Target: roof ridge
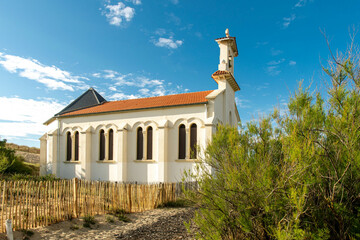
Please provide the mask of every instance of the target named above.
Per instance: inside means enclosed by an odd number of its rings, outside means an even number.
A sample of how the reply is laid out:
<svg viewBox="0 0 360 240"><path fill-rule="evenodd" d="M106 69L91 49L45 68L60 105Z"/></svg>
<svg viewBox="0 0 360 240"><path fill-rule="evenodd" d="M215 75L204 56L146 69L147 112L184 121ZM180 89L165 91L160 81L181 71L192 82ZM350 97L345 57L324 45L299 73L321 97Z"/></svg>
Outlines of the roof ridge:
<svg viewBox="0 0 360 240"><path fill-rule="evenodd" d="M106 101L101 95L96 92L96 90L91 87L74 100L68 105L59 112L54 115L57 116L58 116L68 112L70 112L85 108L91 107L96 105L100 105L102 102L101 103L99 97L99 96L104 100L103 102L107 102ZM87 95L92 96L92 98L95 98L92 101L92 103L83 104L84 100ZM79 103L83 103L80 105L79 107ZM75 110L74 108L75 106Z"/></svg>
<svg viewBox="0 0 360 240"><path fill-rule="evenodd" d="M134 110L140 110L156 108L165 107L171 107L189 105L200 104L208 102L207 95L208 95L215 90L208 90L206 91L190 92L186 93L174 94L170 95L158 96L144 98L132 99L121 100L115 101L105 102L101 104L84 109L80 110L76 110L68 113L65 113L60 116L65 116L91 114L111 112L125 111Z"/></svg>
<svg viewBox="0 0 360 240"><path fill-rule="evenodd" d="M142 98L126 99L121 100L107 101L107 103L110 103L124 101L134 100L145 99L149 99L156 98L165 97L174 96L186 94L199 93L213 91L215 90L207 90L205 91L191 92L185 93L173 94L169 95L157 96L146 97Z"/></svg>
<svg viewBox="0 0 360 240"><path fill-rule="evenodd" d="M100 103L100 102L95 93L93 88L88 89L91 91L94 96L94 97L98 103L99 105Z"/></svg>

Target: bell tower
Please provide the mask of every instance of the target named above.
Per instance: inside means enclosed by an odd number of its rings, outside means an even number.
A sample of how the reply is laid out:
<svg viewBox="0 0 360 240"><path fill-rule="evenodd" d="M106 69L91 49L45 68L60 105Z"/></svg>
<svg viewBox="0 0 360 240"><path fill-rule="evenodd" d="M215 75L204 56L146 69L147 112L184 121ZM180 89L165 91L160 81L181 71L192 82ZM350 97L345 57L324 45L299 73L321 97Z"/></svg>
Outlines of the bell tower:
<svg viewBox="0 0 360 240"><path fill-rule="evenodd" d="M220 61L218 66L218 70L224 71L228 71L234 74L234 58L238 56L238 52L237 48L236 39L235 37L230 37L229 33L229 29L226 29L225 33L226 37L216 39L214 40L218 43L220 50L220 54L219 59Z"/></svg>
<svg viewBox="0 0 360 240"><path fill-rule="evenodd" d="M229 35L229 29L226 29L225 34L226 36L221 38L215 39L219 46L220 50L218 70L212 74L212 78L218 83L220 89L224 89L229 84L234 92L241 90L237 83L234 77L234 58L238 56L238 51L236 42L236 38Z"/></svg>
<svg viewBox="0 0 360 240"><path fill-rule="evenodd" d="M209 97L217 98L218 96L222 101L221 105L217 111L219 112L218 118L222 124L228 124L232 126L236 126L240 119L235 100L235 92L239 91L240 88L234 77L234 58L238 56L237 44L236 43L236 38L229 35L229 31L230 30L226 29L225 34L226 36L221 38L215 39L219 46L220 50L218 70L213 73L211 77L216 81L218 85L218 89L214 91L214 95Z"/></svg>

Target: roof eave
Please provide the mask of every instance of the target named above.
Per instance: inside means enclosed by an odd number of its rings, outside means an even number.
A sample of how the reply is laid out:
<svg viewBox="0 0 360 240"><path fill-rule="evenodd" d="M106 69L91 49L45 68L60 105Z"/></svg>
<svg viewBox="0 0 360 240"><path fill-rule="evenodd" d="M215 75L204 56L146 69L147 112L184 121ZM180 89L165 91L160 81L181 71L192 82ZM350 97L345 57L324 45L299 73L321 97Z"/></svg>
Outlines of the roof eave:
<svg viewBox="0 0 360 240"><path fill-rule="evenodd" d="M235 53L234 57L237 57L238 56L238 52L236 40L236 37L222 37L224 38L219 38L214 40L219 43L220 42L230 41L232 42L231 47L233 48L233 52Z"/></svg>
<svg viewBox="0 0 360 240"><path fill-rule="evenodd" d="M218 83L219 80L223 80L224 79L228 81L230 85L233 89L235 92L240 90L240 88L238 84L233 76L231 72L227 71L223 71L225 72L223 73L218 74L216 71L213 75L212 73L212 78Z"/></svg>
<svg viewBox="0 0 360 240"><path fill-rule="evenodd" d="M51 117L51 118L44 122L43 125L49 126L48 125L50 124L57 119L55 118L57 117Z"/></svg>
<svg viewBox="0 0 360 240"><path fill-rule="evenodd" d="M144 108L131 109L119 110L110 111L98 112L89 113L77 114L68 115L62 116L64 115L57 116L60 118L76 117L83 116L93 115L100 114L105 114L122 112L131 111L136 111L152 109L161 108L167 108L176 107L187 106L205 104L209 102L207 101L203 101L205 102L192 103L188 104L184 104L165 106L160 106Z"/></svg>

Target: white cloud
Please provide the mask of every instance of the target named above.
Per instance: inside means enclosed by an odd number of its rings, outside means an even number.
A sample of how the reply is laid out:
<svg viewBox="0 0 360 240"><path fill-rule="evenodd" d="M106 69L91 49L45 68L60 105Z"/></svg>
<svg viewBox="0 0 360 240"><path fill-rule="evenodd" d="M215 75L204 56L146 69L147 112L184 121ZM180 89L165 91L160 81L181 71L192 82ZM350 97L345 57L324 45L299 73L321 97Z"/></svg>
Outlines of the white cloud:
<svg viewBox="0 0 360 240"><path fill-rule="evenodd" d="M189 89L185 89L180 85L175 85L170 82L166 82L163 80L157 79L153 79L146 76L130 73L126 74L122 74L116 71L112 70L105 70L95 75L101 78L112 81L111 85L108 86L108 88L111 92L108 98L114 100L118 100L139 98L168 95L171 94L176 94L189 91Z"/></svg>
<svg viewBox="0 0 360 240"><path fill-rule="evenodd" d="M296 15L295 14L291 14L291 16L289 17L284 17L283 20L283 27L286 28L292 23L290 22L292 22L296 19Z"/></svg>
<svg viewBox="0 0 360 240"><path fill-rule="evenodd" d="M153 41L154 45L159 47L163 47L171 49L175 49L179 47L183 44L183 41L179 40L175 40L171 37L169 38L165 38L161 37L156 40Z"/></svg>
<svg viewBox="0 0 360 240"><path fill-rule="evenodd" d="M295 4L294 8L301 7L305 6L307 2L307 0L300 0Z"/></svg>
<svg viewBox="0 0 360 240"><path fill-rule="evenodd" d="M272 76L275 76L281 73L281 72L278 67L279 66L268 66L266 69L267 73Z"/></svg>
<svg viewBox="0 0 360 240"><path fill-rule="evenodd" d="M290 66L292 66L296 65L296 61L290 60L289 63Z"/></svg>
<svg viewBox="0 0 360 240"><path fill-rule="evenodd" d="M142 3L141 0L127 0L125 1L130 2L136 5L140 5Z"/></svg>
<svg viewBox="0 0 360 240"><path fill-rule="evenodd" d="M169 16L168 17L169 22L171 22L175 24L176 25L180 25L181 23L181 19L173 13L169 13L165 15Z"/></svg>
<svg viewBox="0 0 360 240"><path fill-rule="evenodd" d="M270 49L271 53L272 56L276 56L282 54L283 52L283 51L276 49L272 48Z"/></svg>
<svg viewBox="0 0 360 240"><path fill-rule="evenodd" d="M277 60L278 61L275 60L268 62L267 65L278 65L284 62L285 61L284 57L283 59Z"/></svg>
<svg viewBox="0 0 360 240"><path fill-rule="evenodd" d="M179 3L179 0L170 0L174 5L175 3L175 5Z"/></svg>
<svg viewBox="0 0 360 240"><path fill-rule="evenodd" d="M39 137L47 131L47 127L43 125L43 123L66 106L50 99L38 100L28 99L14 98L0 97L0 134L1 138L10 139L16 137L26 137L30 135L38 135Z"/></svg>
<svg viewBox="0 0 360 240"><path fill-rule="evenodd" d="M172 32L168 33L167 33L166 29L162 28L158 28L154 33L157 35L162 36L168 34L173 35L173 33Z"/></svg>
<svg viewBox="0 0 360 240"><path fill-rule="evenodd" d="M235 101L238 108L248 108L252 107L250 105L250 101L246 99L240 99L239 97L235 97Z"/></svg>
<svg viewBox="0 0 360 240"><path fill-rule="evenodd" d="M283 63L286 60L283 58L279 60L274 60L267 63L268 67L266 67L266 71L269 75L274 76L275 76L281 73L281 70L279 70L279 65ZM261 87L264 88L268 88L266 87ZM257 90L259 90L258 88Z"/></svg>
<svg viewBox="0 0 360 240"><path fill-rule="evenodd" d="M109 97L112 100L117 100L132 99L140 98L140 96L138 95L132 95L134 94L127 95L121 92L117 93L116 93Z"/></svg>
<svg viewBox="0 0 360 240"><path fill-rule="evenodd" d="M150 92L150 90L146 88L143 88L138 91L143 95L148 95Z"/></svg>
<svg viewBox="0 0 360 240"><path fill-rule="evenodd" d="M105 5L106 10L106 14L104 15L108 18L107 19L111 25L120 26L123 21L124 20L128 22L131 21L135 14L135 9L125 5L124 3L120 2L119 2L115 5L111 5L109 4ZM132 2L137 2L136 0Z"/></svg>
<svg viewBox="0 0 360 240"><path fill-rule="evenodd" d="M81 79L88 79L83 77L78 76L74 76L70 73L66 71L62 70L55 66L48 66L41 63L35 59L24 58L17 56L0 53L0 63L5 69L11 73L17 73L21 76L38 82L43 84L47 87L53 90L58 90L56 89L74 91L74 87L82 89L87 87Z"/></svg>

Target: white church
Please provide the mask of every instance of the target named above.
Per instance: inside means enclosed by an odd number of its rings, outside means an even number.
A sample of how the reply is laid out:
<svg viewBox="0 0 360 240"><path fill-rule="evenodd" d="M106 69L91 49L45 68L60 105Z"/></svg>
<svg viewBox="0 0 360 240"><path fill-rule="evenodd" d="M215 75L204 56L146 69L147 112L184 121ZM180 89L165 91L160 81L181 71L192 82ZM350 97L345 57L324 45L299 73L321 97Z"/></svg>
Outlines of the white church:
<svg viewBox="0 0 360 240"><path fill-rule="evenodd" d="M180 182L184 170L194 171L197 162L216 130L216 126L220 124L236 126L240 119L235 100L235 92L240 90L239 86L234 78L234 59L238 54L236 38L229 36L229 31L225 30L226 36L215 40L218 44L220 49L220 62L217 70L210 76L218 83L218 88L214 90L118 101L107 101L97 92L92 87L44 124L52 130L44 134L40 139L41 154L40 159L40 175L53 174L61 178L79 178L89 180L96 180L126 182L131 182L135 181L143 183L156 182Z"/></svg>

